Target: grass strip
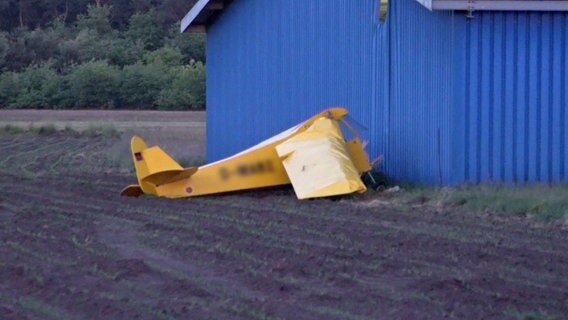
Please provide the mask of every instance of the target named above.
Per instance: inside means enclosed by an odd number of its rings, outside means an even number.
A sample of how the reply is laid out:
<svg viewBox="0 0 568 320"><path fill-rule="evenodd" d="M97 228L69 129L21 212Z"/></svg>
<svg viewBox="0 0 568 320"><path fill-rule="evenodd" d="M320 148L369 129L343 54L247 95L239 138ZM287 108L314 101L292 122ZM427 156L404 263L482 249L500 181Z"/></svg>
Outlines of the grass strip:
<svg viewBox="0 0 568 320"><path fill-rule="evenodd" d="M461 212L490 213L519 216L529 216L541 221L548 222L566 219L568 215L568 185L549 185L515 186L486 185L484 186L474 186L451 188L411 188L394 196L394 200L398 200L408 204L418 203L431 205L448 210L457 210Z"/></svg>

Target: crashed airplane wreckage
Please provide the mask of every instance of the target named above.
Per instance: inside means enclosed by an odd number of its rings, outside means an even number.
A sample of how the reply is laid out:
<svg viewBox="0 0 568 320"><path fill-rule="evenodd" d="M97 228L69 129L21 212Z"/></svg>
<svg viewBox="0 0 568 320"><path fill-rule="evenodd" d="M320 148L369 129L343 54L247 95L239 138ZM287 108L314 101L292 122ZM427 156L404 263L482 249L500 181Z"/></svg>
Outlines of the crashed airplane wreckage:
<svg viewBox="0 0 568 320"><path fill-rule="evenodd" d="M121 195L137 197L144 194L170 198L181 198L202 196L243 190L292 184L298 199L305 199L334 196L366 191L367 187L360 177L371 171L374 164L370 163L359 134L347 120L347 110L343 108L332 108L318 114L298 125L233 156L201 167L183 168L158 146L148 147L140 137L134 136L131 142L131 148L138 184L125 187ZM355 137L347 140L346 135ZM345 136L342 129L347 130Z"/></svg>

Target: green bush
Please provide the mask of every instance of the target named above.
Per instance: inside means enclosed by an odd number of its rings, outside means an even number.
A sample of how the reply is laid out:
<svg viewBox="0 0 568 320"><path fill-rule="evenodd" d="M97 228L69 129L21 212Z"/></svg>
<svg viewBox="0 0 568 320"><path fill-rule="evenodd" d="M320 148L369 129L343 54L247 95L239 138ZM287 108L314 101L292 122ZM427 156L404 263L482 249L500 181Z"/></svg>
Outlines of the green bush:
<svg viewBox="0 0 568 320"><path fill-rule="evenodd" d="M179 49L182 54L183 58L183 63L187 64L192 61L200 61L205 62L205 35L202 33L186 33L188 32L180 33L179 30L179 25L175 25L174 27L170 29L170 35L166 43L166 46L174 47Z"/></svg>
<svg viewBox="0 0 568 320"><path fill-rule="evenodd" d="M72 107L79 108L96 108L111 109L116 107L120 92L120 74L119 69L115 66L110 65L105 61L92 61L75 67L67 77L68 85L68 94L75 99Z"/></svg>
<svg viewBox="0 0 568 320"><path fill-rule="evenodd" d="M158 96L163 89L169 85L168 76L155 65L149 65L135 64L137 65L127 66L121 71L121 86L122 105L131 108L151 109L153 107Z"/></svg>
<svg viewBox="0 0 568 320"><path fill-rule="evenodd" d="M145 52L142 45L139 41L132 41L127 39L117 38L102 40L100 43L102 54L96 59L107 60L109 64L116 65L121 67L134 64L141 60Z"/></svg>
<svg viewBox="0 0 568 320"><path fill-rule="evenodd" d="M9 105L13 103L17 96L20 91L20 87L19 78L18 74L13 72L8 72L6 73L0 74L0 108L5 108L9 107Z"/></svg>
<svg viewBox="0 0 568 320"><path fill-rule="evenodd" d="M6 61L6 56L8 55L9 47L10 49L10 44L6 33L4 32L0 32L0 71L4 69Z"/></svg>
<svg viewBox="0 0 568 320"><path fill-rule="evenodd" d="M170 47L167 46L154 51L149 52L144 55L143 59L146 64L152 64L157 66L163 69L168 69L174 67L180 67L183 63L183 55L179 49L180 48Z"/></svg>
<svg viewBox="0 0 568 320"><path fill-rule="evenodd" d="M77 25L80 30L94 30L99 34L104 35L109 33L113 30L110 21L111 11L112 7L105 5L100 6L94 5L89 5L86 14L82 14L78 15L77 20Z"/></svg>
<svg viewBox="0 0 568 320"><path fill-rule="evenodd" d="M177 68L173 70L173 80L171 86L161 91L156 103L159 109L166 110L178 110L199 109L205 107L205 68L202 62L197 62L186 66Z"/></svg>
<svg viewBox="0 0 568 320"><path fill-rule="evenodd" d="M86 29L79 32L74 40L78 49L80 61L85 62L93 60L107 60L111 65L124 66L134 64L141 60L145 52L142 43L139 41L121 38L118 34L113 33L106 35L101 35L95 31L90 29Z"/></svg>
<svg viewBox="0 0 568 320"><path fill-rule="evenodd" d="M105 49L101 43L102 39L100 35L94 30L89 29L85 29L78 32L77 36L74 40L77 44L81 61L100 60L104 60L101 58L105 53Z"/></svg>
<svg viewBox="0 0 568 320"><path fill-rule="evenodd" d="M205 104L205 71L204 62L204 35L179 33L179 25L173 23L179 10L171 3L162 7L151 1L135 2L112 2L113 6L88 4L93 1L82 0L82 10L73 2L61 12L62 7L41 1L47 7L36 8L41 15L31 19L4 21L13 25L4 31L0 30L0 108L152 108L186 110L203 108ZM44 9L48 7L55 9L47 14ZM29 9L23 14L32 14Z"/></svg>
<svg viewBox="0 0 568 320"><path fill-rule="evenodd" d="M10 33L9 47L4 58L4 70L13 71L21 71L31 65L44 63L52 59L58 55L58 44L60 40L57 38L56 34L48 30L36 29L31 31L26 28L17 28Z"/></svg>
<svg viewBox="0 0 568 320"><path fill-rule="evenodd" d="M74 38L69 40L61 40L58 44L58 55L54 57L54 68L59 71L64 71L70 66L76 65L81 62L80 45Z"/></svg>
<svg viewBox="0 0 568 320"><path fill-rule="evenodd" d="M48 63L41 66L31 66L27 68L22 72L18 74L9 73L2 76L0 80L0 90L4 93L5 97L0 97L1 101L11 108L33 108L37 109L50 108L54 105L57 105L57 101L62 79L51 67Z"/></svg>
<svg viewBox="0 0 568 320"><path fill-rule="evenodd" d="M152 9L145 13L136 13L132 15L129 21L129 27L125 34L127 38L133 41L140 41L146 50L155 50L163 46L167 32L160 21L160 17L155 10Z"/></svg>

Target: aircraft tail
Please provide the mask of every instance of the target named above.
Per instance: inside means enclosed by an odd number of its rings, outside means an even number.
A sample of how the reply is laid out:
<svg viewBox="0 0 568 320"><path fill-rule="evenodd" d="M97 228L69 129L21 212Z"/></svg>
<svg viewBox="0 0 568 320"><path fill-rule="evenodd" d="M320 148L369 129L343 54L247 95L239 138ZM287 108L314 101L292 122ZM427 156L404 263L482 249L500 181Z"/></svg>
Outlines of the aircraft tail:
<svg viewBox="0 0 568 320"><path fill-rule="evenodd" d="M132 185L125 188L121 193L123 196L138 196L142 194L148 194L159 195L157 188L162 185L189 178L197 171L197 168L189 168L185 169L174 160L164 151L159 146L148 147L142 138L134 136L131 141L131 151L138 181L138 185Z"/></svg>

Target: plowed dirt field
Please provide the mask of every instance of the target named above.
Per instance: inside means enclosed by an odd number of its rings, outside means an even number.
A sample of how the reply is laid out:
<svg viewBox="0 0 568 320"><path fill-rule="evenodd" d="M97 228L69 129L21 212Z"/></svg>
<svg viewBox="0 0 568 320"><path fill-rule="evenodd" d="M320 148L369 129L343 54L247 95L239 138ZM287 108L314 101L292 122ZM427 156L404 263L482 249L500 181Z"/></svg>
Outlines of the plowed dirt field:
<svg viewBox="0 0 568 320"><path fill-rule="evenodd" d="M568 317L568 232L558 225L542 225L528 219L512 218L488 214L466 214L409 204L398 204L383 195L374 193L337 200L298 201L289 188L174 201L152 198L120 198L119 193L122 187L135 181L135 177L114 168L105 152L116 143L115 138L84 136L66 133L44 136L24 134L0 137L0 319L444 319L514 319L530 312Z"/></svg>

